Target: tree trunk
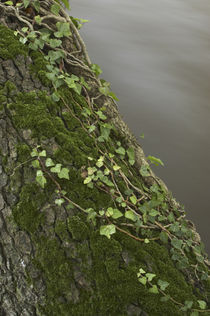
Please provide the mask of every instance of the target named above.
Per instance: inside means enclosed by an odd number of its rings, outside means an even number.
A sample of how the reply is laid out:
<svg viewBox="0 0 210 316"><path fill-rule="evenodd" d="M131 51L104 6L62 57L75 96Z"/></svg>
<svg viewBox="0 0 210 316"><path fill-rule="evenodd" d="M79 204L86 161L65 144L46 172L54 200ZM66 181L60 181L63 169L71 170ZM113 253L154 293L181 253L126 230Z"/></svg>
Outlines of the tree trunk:
<svg viewBox="0 0 210 316"><path fill-rule="evenodd" d="M193 224L185 219L185 212L171 196L163 182L153 174L140 146L120 116L107 84L100 80L97 75L96 66L92 66L83 42L77 30L78 23L61 8L58 15L51 8L54 1L40 1L40 10L35 0L27 8L20 2L22 6L8 5L2 0L0 4L0 194L0 315L75 315L105 316L140 315L197 315L201 310L203 315L210 315L207 309L209 287L208 272L209 265L198 234ZM51 40L62 40L61 46L41 37L45 33L30 33L34 31L51 32ZM66 33L59 28L61 24L67 29ZM68 34L67 21L72 34ZM55 56L61 50L63 55Z"/></svg>

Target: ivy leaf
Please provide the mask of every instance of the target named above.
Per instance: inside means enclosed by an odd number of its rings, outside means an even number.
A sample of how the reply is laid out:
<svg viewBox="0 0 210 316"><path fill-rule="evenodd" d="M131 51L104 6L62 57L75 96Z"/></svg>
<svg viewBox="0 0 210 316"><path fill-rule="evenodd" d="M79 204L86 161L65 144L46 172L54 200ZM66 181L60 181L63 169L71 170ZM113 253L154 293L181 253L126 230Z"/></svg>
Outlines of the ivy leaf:
<svg viewBox="0 0 210 316"><path fill-rule="evenodd" d="M51 172L56 173L58 174L61 170L61 166L63 166L59 163L60 164L56 164L54 168L53 166L50 170Z"/></svg>
<svg viewBox="0 0 210 316"><path fill-rule="evenodd" d="M173 238L171 241L172 246L175 248L180 250L183 244L183 241L176 238Z"/></svg>
<svg viewBox="0 0 210 316"><path fill-rule="evenodd" d="M50 9L51 12L56 15L59 15L60 7L60 5L56 3L52 5Z"/></svg>
<svg viewBox="0 0 210 316"><path fill-rule="evenodd" d="M148 156L147 159L151 161L150 162L156 165L156 166L160 165L164 166L163 162L158 158L157 158L153 156Z"/></svg>
<svg viewBox="0 0 210 316"><path fill-rule="evenodd" d="M156 285L153 285L149 290L150 293L158 294L159 293L158 289Z"/></svg>
<svg viewBox="0 0 210 316"><path fill-rule="evenodd" d="M31 157L35 157L39 155L37 150L38 149L34 148L31 153L31 155L30 153Z"/></svg>
<svg viewBox="0 0 210 316"><path fill-rule="evenodd" d="M11 1L6 1L5 4L11 6L13 6L13 2Z"/></svg>
<svg viewBox="0 0 210 316"><path fill-rule="evenodd" d="M127 152L127 153L129 160L130 165L134 165L135 161L135 153L133 147L129 147L126 152Z"/></svg>
<svg viewBox="0 0 210 316"><path fill-rule="evenodd" d="M207 304L206 303L205 301L201 300L197 300L197 301L199 305L200 309L204 310L205 309Z"/></svg>
<svg viewBox="0 0 210 316"><path fill-rule="evenodd" d="M55 205L56 203L59 207L60 206L66 201L62 198L58 199L56 199L55 201Z"/></svg>
<svg viewBox="0 0 210 316"><path fill-rule="evenodd" d="M37 170L36 177L37 184L38 182L39 184L43 189L44 187L47 182L44 176L42 171L41 170Z"/></svg>
<svg viewBox="0 0 210 316"><path fill-rule="evenodd" d="M99 110L99 111L96 112L96 113L101 120L105 120L108 118L102 113L103 112Z"/></svg>
<svg viewBox="0 0 210 316"><path fill-rule="evenodd" d="M62 42L61 40L57 39L50 39L49 44L52 48L55 48L61 46Z"/></svg>
<svg viewBox="0 0 210 316"><path fill-rule="evenodd" d="M58 173L58 177L62 179L63 178L69 180L69 170L66 168L62 168L60 172Z"/></svg>
<svg viewBox="0 0 210 316"><path fill-rule="evenodd" d="M153 209L150 211L149 210L149 215L153 217L154 217L160 214L157 210Z"/></svg>
<svg viewBox="0 0 210 316"><path fill-rule="evenodd" d="M142 177L146 177L150 175L149 170L149 166L145 165L142 165L139 172L140 172L140 173Z"/></svg>
<svg viewBox="0 0 210 316"><path fill-rule="evenodd" d="M88 90L90 90L91 89L83 77L80 77L80 82L82 86L83 86Z"/></svg>
<svg viewBox="0 0 210 316"><path fill-rule="evenodd" d="M105 225L100 227L100 235L105 235L109 240L111 236L111 235L115 233L116 233L116 229L115 225L111 224L109 225Z"/></svg>
<svg viewBox="0 0 210 316"><path fill-rule="evenodd" d="M83 183L86 184L90 183L92 181L92 177L88 176L84 181Z"/></svg>
<svg viewBox="0 0 210 316"><path fill-rule="evenodd" d="M96 74L97 78L102 72L101 67L100 69L99 65L95 64L92 64L91 67L92 71Z"/></svg>
<svg viewBox="0 0 210 316"><path fill-rule="evenodd" d="M33 160L32 162L32 166L35 168L40 168L40 164L38 160Z"/></svg>
<svg viewBox="0 0 210 316"><path fill-rule="evenodd" d="M109 207L106 212L106 216L110 217L111 216L113 215L113 208Z"/></svg>
<svg viewBox="0 0 210 316"><path fill-rule="evenodd" d="M159 236L161 241L165 244L168 243L168 234L167 233L162 231Z"/></svg>
<svg viewBox="0 0 210 316"><path fill-rule="evenodd" d="M55 165L52 159L51 158L47 158L45 164L46 167L50 167Z"/></svg>
<svg viewBox="0 0 210 316"><path fill-rule="evenodd" d="M140 274L145 274L146 272L144 269L140 268L139 271Z"/></svg>
<svg viewBox="0 0 210 316"><path fill-rule="evenodd" d="M156 277L156 274L148 273L146 273L146 276L149 282L151 282L153 279L154 278Z"/></svg>
<svg viewBox="0 0 210 316"><path fill-rule="evenodd" d="M144 241L144 243L148 244L150 242L148 238L145 238Z"/></svg>
<svg viewBox="0 0 210 316"><path fill-rule="evenodd" d="M51 97L54 102L58 102L60 99L60 94L56 91L54 91L52 95L51 96Z"/></svg>
<svg viewBox="0 0 210 316"><path fill-rule="evenodd" d="M40 8L40 4L39 0L36 0L32 1L32 4L37 12L39 12Z"/></svg>
<svg viewBox="0 0 210 316"><path fill-rule="evenodd" d="M65 6L69 11L70 9L69 1L67 0L60 0Z"/></svg>
<svg viewBox="0 0 210 316"><path fill-rule="evenodd" d="M117 170L121 169L121 167L117 165L114 165L113 168L114 171L119 171Z"/></svg>
<svg viewBox="0 0 210 316"><path fill-rule="evenodd" d="M67 22L58 22L57 21L56 26L58 30L58 31L54 33L55 37L61 38L65 36L67 37L71 35L69 23Z"/></svg>
<svg viewBox="0 0 210 316"><path fill-rule="evenodd" d="M100 210L99 213L102 217L103 216L105 212L103 211L105 210Z"/></svg>
<svg viewBox="0 0 210 316"><path fill-rule="evenodd" d="M114 151L121 155L124 156L125 154L125 149L121 146Z"/></svg>
<svg viewBox="0 0 210 316"><path fill-rule="evenodd" d="M119 218L123 216L122 212L121 212L117 209L113 209L113 214L110 216L114 219L115 219Z"/></svg>
<svg viewBox="0 0 210 316"><path fill-rule="evenodd" d="M146 277L142 276L144 277L141 277L138 279L141 284L146 285L147 281Z"/></svg>
<svg viewBox="0 0 210 316"><path fill-rule="evenodd" d="M126 210L125 215L126 218L131 220L135 222L137 220L137 216L131 211L127 211Z"/></svg>
<svg viewBox="0 0 210 316"><path fill-rule="evenodd" d="M159 279L157 284L158 284L161 290L164 291L165 291L165 290L169 285L170 284L166 281L163 281Z"/></svg>
<svg viewBox="0 0 210 316"><path fill-rule="evenodd" d="M39 154L39 157L46 157L46 150L42 150Z"/></svg>
<svg viewBox="0 0 210 316"><path fill-rule="evenodd" d="M161 302L165 302L169 300L170 299L170 295L166 295L160 298L160 300Z"/></svg>
<svg viewBox="0 0 210 316"><path fill-rule="evenodd" d="M27 8L30 2L30 0L23 0L24 8Z"/></svg>
<svg viewBox="0 0 210 316"><path fill-rule="evenodd" d="M135 195L132 195L130 198L131 201L135 206L137 202L137 199Z"/></svg>
<svg viewBox="0 0 210 316"><path fill-rule="evenodd" d="M41 15L37 15L36 17L35 15L35 20L38 25L40 25L42 20L43 19L39 16Z"/></svg>

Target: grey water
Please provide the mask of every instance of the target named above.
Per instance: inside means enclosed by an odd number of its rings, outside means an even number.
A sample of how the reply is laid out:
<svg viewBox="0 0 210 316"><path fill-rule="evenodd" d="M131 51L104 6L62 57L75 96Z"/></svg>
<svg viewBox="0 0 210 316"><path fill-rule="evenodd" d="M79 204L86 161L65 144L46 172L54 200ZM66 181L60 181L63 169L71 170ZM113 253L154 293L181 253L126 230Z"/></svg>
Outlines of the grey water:
<svg viewBox="0 0 210 316"><path fill-rule="evenodd" d="M205 245L206 251L210 254L210 231L209 227L210 211L210 4L209 0L112 0L70 0L72 16L91 20L80 30L93 63L99 64L103 71L102 77L111 83L111 88L119 98L118 107L124 119L141 144L146 155L158 156L166 166L153 168L154 172L164 181L177 200L186 207L187 217L193 221ZM139 137L144 132L144 139Z"/></svg>

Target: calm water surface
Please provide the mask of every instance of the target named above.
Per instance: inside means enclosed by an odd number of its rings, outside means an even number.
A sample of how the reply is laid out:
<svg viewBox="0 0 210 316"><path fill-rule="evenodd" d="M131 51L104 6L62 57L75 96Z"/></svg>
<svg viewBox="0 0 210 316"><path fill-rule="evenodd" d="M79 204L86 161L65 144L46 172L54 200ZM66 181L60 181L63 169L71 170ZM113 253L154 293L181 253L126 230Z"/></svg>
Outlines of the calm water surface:
<svg viewBox="0 0 210 316"><path fill-rule="evenodd" d="M92 62L99 64L103 71L103 78L112 83L112 89L120 99L118 103L120 111L128 125L139 140L146 154L150 154L162 159L166 167L152 168L165 182L177 200L184 204L189 218L194 222L206 246L206 250L210 253L210 231L209 227L210 211L210 4L209 0L128 0L71 0L71 14L76 17L89 19L90 23L85 25L81 31L83 37L86 43ZM138 137L142 133L146 134L144 140Z"/></svg>

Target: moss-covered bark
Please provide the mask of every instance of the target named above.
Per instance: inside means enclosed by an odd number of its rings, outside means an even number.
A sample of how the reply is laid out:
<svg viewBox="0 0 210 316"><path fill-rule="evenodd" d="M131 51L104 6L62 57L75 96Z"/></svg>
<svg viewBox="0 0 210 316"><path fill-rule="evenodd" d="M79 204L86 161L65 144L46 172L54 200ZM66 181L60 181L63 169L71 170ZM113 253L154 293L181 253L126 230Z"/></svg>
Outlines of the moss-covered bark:
<svg viewBox="0 0 210 316"><path fill-rule="evenodd" d="M116 143L120 141L126 149L131 146L135 149L136 160L133 166L128 164L128 158L123 162L119 156L115 159L131 183L147 196L147 202L154 200L155 192L151 195L149 189L156 182L166 197L160 207L169 209L177 218L184 215L178 204L171 198L160 180L152 172L146 177L139 175L139 168L143 165L147 165L143 152L126 125L122 120L112 99L103 95L94 102L95 110L104 107L108 122L116 126L111 131L109 139L96 145L95 139L85 129L87 119L84 115L84 110L89 108L88 100L96 95L97 85L97 78L93 79L88 71L78 66L65 65L65 70L76 75L83 75L91 87L88 98L84 92L80 95L68 88L63 86L58 89L63 99L55 103L50 96L53 87L45 75L47 63L42 53L29 50L27 46L20 43L13 33L18 24L22 27L21 22L14 17L14 13L2 5L0 9L5 14L1 21L0 32L0 226L0 263L1 280L0 311L2 315L81 315L100 316L149 315L153 316L170 315L190 315L190 312L180 311L180 307L176 302L182 304L186 301L193 301L197 309L197 300L208 300L209 282L194 276L192 266L179 269L172 257L170 243L165 244L158 239L160 231L154 230L148 234L144 231L134 232L128 226L122 231L118 230L110 239L99 234L100 225L105 223L106 219L99 219L95 224L87 220L87 216L81 209L103 210L115 205L113 199L105 185L101 191L100 186L91 188L84 184L84 166L89 166L88 157L98 160L102 150L115 155ZM82 208L73 207L69 208L67 202L56 206L57 189L55 181L48 177L46 186L42 189L35 180L36 170L31 164L31 152L37 145L46 150L48 157L68 168L70 180L56 178L69 199ZM161 294L150 293L147 286L142 285L137 278L138 268L156 274L156 278L170 283L166 291L175 301L160 302ZM194 240L195 244L200 245L199 236L186 220L189 241ZM187 255L190 265L198 264L190 246ZM70 52L78 46L78 42L66 39L66 47ZM131 233L133 237L150 238L158 238L147 243L136 240L127 234ZM126 185L119 176L116 181L121 191L126 190ZM203 270L208 271L208 262L202 260ZM84 61L85 57L80 51L77 57ZM206 312L201 315L210 315Z"/></svg>

